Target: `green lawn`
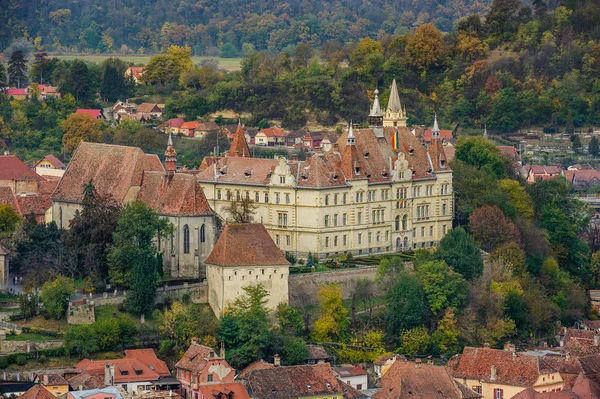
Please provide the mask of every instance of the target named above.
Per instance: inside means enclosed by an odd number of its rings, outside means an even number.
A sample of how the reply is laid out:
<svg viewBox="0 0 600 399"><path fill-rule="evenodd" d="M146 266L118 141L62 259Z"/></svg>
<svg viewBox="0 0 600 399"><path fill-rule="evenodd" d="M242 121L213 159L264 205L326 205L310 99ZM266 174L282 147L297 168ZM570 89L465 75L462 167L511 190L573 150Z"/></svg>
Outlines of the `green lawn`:
<svg viewBox="0 0 600 399"><path fill-rule="evenodd" d="M49 56L65 60L81 59L87 62L95 62L99 63L110 57L118 58L126 62L130 62L136 64L146 65L150 59L151 55L95 55L91 54L85 55L57 55L49 54ZM205 57L194 56L192 59L195 64L199 64L203 60L214 58L218 59L219 68L229 70L239 70L242 58L227 58Z"/></svg>
<svg viewBox="0 0 600 399"><path fill-rule="evenodd" d="M58 338L39 334L24 332L18 335L14 334L10 334L6 336L6 341L24 341L43 342L55 340Z"/></svg>

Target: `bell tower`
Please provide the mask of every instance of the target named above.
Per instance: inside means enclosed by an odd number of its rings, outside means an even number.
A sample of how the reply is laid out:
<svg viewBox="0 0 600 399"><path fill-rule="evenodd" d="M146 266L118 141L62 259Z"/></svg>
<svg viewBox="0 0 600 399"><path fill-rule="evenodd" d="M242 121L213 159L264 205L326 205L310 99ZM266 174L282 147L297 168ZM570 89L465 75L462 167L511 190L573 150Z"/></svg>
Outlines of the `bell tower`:
<svg viewBox="0 0 600 399"><path fill-rule="evenodd" d="M407 123L406 108L403 109L400 100L399 93L397 87L396 80L394 79L392 84L391 89L388 105L383 118L383 126L406 127Z"/></svg>

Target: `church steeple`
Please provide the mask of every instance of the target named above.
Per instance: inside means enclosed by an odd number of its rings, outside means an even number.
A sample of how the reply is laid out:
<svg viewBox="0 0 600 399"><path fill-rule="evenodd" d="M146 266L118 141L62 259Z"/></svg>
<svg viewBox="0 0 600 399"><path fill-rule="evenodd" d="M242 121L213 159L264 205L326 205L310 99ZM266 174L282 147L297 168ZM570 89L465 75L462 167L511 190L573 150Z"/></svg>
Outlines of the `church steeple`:
<svg viewBox="0 0 600 399"><path fill-rule="evenodd" d="M165 169L170 175L176 171L177 157L176 151L174 147L172 138L172 134L169 134L168 142L167 147L164 154L165 156Z"/></svg>
<svg viewBox="0 0 600 399"><path fill-rule="evenodd" d="M234 157L251 157L251 154L248 145L246 141L244 130L240 120L239 120L236 132L227 156Z"/></svg>
<svg viewBox="0 0 600 399"><path fill-rule="evenodd" d="M438 123L437 117L437 113L435 113L434 118L434 124L432 130L432 139L439 139L440 137L440 129Z"/></svg>
<svg viewBox="0 0 600 399"><path fill-rule="evenodd" d="M395 78L392 83L388 104L383 120L383 126L407 127L406 123L407 119L406 115L405 108L403 109L401 104L398 90Z"/></svg>
<svg viewBox="0 0 600 399"><path fill-rule="evenodd" d="M368 119L369 123L369 127L375 132L376 137L383 138L383 112L382 112L378 96L380 90L376 89L374 92L374 98L373 105L370 111Z"/></svg>

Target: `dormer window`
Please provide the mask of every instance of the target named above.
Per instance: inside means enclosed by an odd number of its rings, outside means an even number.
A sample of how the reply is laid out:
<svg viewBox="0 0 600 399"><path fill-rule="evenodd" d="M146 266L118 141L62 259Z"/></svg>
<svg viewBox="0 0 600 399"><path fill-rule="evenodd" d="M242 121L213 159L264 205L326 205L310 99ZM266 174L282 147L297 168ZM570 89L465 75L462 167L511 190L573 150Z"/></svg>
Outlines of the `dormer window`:
<svg viewBox="0 0 600 399"><path fill-rule="evenodd" d="M445 167L446 161L444 160L440 160L440 165L443 169Z"/></svg>
<svg viewBox="0 0 600 399"><path fill-rule="evenodd" d="M244 173L245 177L250 177L252 173L252 171L250 170L246 170Z"/></svg>
<svg viewBox="0 0 600 399"><path fill-rule="evenodd" d="M332 178L335 182L336 181L338 180L338 175L336 174L334 174Z"/></svg>
<svg viewBox="0 0 600 399"><path fill-rule="evenodd" d="M369 158L369 152L365 152L367 153L364 153L364 158L367 159Z"/></svg>
<svg viewBox="0 0 600 399"><path fill-rule="evenodd" d="M305 386L307 387L307 390L311 390L312 388L312 386L310 385Z"/></svg>
<svg viewBox="0 0 600 399"><path fill-rule="evenodd" d="M384 171L381 173L382 177L387 178L388 176L388 175L387 171Z"/></svg>
<svg viewBox="0 0 600 399"><path fill-rule="evenodd" d="M408 150L409 154L410 155L414 155L414 149L412 148Z"/></svg>

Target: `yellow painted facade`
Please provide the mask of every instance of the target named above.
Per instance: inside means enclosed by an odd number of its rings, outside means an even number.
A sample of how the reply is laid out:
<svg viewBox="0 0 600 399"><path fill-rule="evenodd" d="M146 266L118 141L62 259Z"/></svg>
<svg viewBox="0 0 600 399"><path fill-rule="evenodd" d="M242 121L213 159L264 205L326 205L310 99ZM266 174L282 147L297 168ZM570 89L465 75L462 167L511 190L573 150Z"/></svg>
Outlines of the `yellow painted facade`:
<svg viewBox="0 0 600 399"><path fill-rule="evenodd" d="M65 384L66 385L43 385L45 389L46 389L55 396L57 397L57 398L67 394L69 390L69 385Z"/></svg>
<svg viewBox="0 0 600 399"><path fill-rule="evenodd" d="M363 255L435 246L452 227L453 203L451 170L438 172L431 178L413 179L402 154L394 164L393 174L389 182L372 184L366 179L348 181L348 185L339 187L313 188L298 187L289 165L282 158L271 175L269 183L264 185L237 184L199 181L211 206L224 220L229 216L224 210L231 199L249 198L256 202L257 208L254 221L264 224L281 251L292 253L303 259L310 251L321 258L346 253Z"/></svg>
<svg viewBox="0 0 600 399"><path fill-rule="evenodd" d="M502 389L502 399L509 399L526 389L531 388L528 386L518 386L499 384L492 382L481 381L472 379L465 379L461 378L456 380L474 391L479 392L478 388L479 388L484 399L497 399L494 395L495 389ZM559 372L554 372L556 373L541 374L532 388L538 392L547 392L563 390L565 383Z"/></svg>

